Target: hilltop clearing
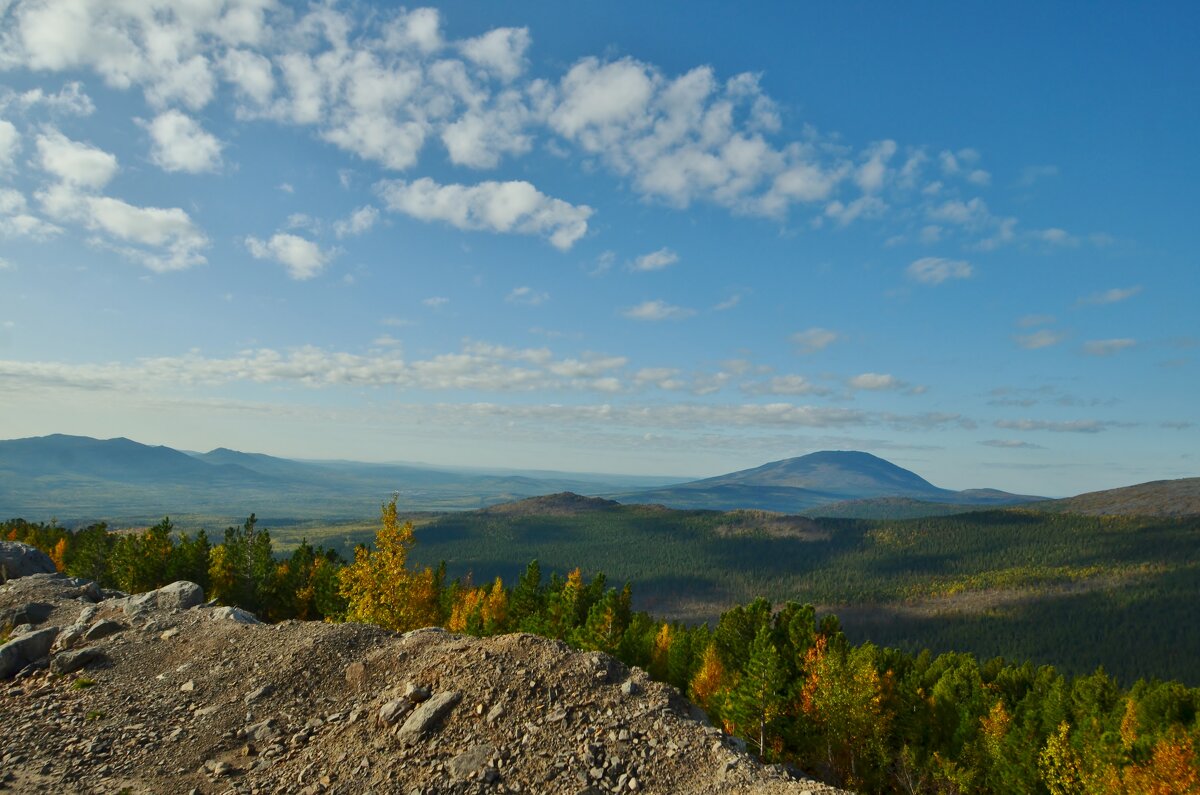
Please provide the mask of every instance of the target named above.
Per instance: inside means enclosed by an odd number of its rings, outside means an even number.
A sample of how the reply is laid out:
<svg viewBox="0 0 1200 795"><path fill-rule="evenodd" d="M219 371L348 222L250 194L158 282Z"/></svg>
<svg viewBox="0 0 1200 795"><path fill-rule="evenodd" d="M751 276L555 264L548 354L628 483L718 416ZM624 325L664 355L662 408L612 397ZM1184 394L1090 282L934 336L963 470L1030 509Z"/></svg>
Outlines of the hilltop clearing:
<svg viewBox="0 0 1200 795"><path fill-rule="evenodd" d="M508 792L801 793L839 792L815 781L791 779L782 768L758 765L672 689L602 653L573 653L565 644L522 633L479 640L429 628L400 635L365 625L291 621L268 627L243 611L195 603L203 597L179 584L137 597L98 592L94 583L43 573L0 586L0 611L37 607L41 621L25 635L51 628L62 649L27 666L0 690L0 720L6 728L2 782L14 792L306 792L504 793Z"/></svg>

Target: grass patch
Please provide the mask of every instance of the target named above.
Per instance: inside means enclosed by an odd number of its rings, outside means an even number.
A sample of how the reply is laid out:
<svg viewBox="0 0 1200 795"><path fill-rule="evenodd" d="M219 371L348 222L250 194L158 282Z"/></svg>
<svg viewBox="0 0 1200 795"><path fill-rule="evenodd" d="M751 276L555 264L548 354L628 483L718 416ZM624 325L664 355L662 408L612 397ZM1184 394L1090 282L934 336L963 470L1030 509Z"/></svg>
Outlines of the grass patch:
<svg viewBox="0 0 1200 795"><path fill-rule="evenodd" d="M84 690L92 687L96 685L96 681L86 677L80 677L72 683L71 688L73 690Z"/></svg>

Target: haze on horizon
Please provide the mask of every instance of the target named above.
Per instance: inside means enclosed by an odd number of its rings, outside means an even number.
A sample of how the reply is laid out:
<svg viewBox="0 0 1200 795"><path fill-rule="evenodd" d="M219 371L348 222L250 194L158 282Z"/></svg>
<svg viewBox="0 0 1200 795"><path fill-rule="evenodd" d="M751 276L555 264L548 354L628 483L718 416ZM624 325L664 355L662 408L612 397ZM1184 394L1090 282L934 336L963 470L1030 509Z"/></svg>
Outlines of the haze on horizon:
<svg viewBox="0 0 1200 795"><path fill-rule="evenodd" d="M1024 1L986 9L939 2L919 15L899 6L761 4L736 12L714 3L565 6L525 3L398 8L386 3L223 0L182 11L166 0L119 6L99 0L0 1L0 439L66 433L200 450L224 447L289 457L706 477L823 449L864 449L944 486L1058 495L1198 474L1200 382L1195 174L1200 173L1200 10L1191 5L1058 7Z"/></svg>

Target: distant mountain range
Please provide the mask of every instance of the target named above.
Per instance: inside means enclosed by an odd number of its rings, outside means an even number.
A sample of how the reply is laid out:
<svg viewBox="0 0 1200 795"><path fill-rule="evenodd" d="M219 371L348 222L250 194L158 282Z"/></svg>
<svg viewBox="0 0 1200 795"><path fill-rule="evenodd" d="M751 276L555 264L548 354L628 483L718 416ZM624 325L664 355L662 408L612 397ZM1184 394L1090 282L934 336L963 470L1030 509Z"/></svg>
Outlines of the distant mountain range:
<svg viewBox="0 0 1200 795"><path fill-rule="evenodd" d="M875 513L890 515L888 508L898 498L905 499L906 514L922 505L984 506L993 507L1026 503L1044 498L989 489L955 491L939 488L912 472L871 454L853 451L825 451L769 463L755 468L719 476L665 487L618 493L609 496L622 503L656 503L675 508L729 510L751 508L789 513L824 515L820 510L829 505L839 516L849 502L854 502L865 517ZM938 507L930 509L927 513L945 513Z"/></svg>
<svg viewBox="0 0 1200 795"><path fill-rule="evenodd" d="M104 440L77 436L53 435L0 442L0 517L81 522L102 519L117 522L156 521L166 514L214 524L240 520L252 511L277 525L373 519L379 504L398 492L401 506L407 512L475 509L567 491L629 504L660 504L671 508L728 510L749 509L813 516L868 518L909 518L1036 502L1039 510L1093 513L1154 513L1165 515L1200 513L1200 478L1152 483L1056 501L990 489L948 490L886 460L864 452L824 451L710 478L684 482L666 477L599 475L538 471L492 471L338 461L300 461L221 448L204 453L189 453L162 446L149 446L123 438Z"/></svg>
<svg viewBox="0 0 1200 795"><path fill-rule="evenodd" d="M333 461L299 461L220 448L204 453L189 453L162 446L148 446L123 438L104 440L77 436L55 435L0 441L0 516L76 523L97 520L133 523L185 516L210 525L241 520L252 511L275 524L317 520L334 522L375 518L380 504L397 492L406 511L471 509L544 494L565 491L595 493L662 485L674 479L637 476L594 475L533 471L487 472L404 465Z"/></svg>

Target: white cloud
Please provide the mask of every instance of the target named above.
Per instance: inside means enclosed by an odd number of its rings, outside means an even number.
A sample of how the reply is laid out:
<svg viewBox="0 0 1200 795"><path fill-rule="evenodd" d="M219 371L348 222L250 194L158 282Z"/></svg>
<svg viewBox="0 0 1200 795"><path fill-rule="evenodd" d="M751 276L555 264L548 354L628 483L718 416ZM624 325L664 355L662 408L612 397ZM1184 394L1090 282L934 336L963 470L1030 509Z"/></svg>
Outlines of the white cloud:
<svg viewBox="0 0 1200 795"><path fill-rule="evenodd" d="M158 115L146 125L153 142L151 160L165 171L193 173L213 172L220 168L222 144L216 137L206 131L193 119L180 111L172 109Z"/></svg>
<svg viewBox="0 0 1200 795"><path fill-rule="evenodd" d="M839 200L834 201L825 206L824 214L842 226L846 226L861 217L869 218L881 216L887 210L887 204L875 196L862 196L846 204Z"/></svg>
<svg viewBox="0 0 1200 795"><path fill-rule="evenodd" d="M1020 347L1029 350L1035 350L1053 346L1063 341L1067 337L1064 333L1049 329L1042 329L1025 335L1018 335L1013 338Z"/></svg>
<svg viewBox="0 0 1200 795"><path fill-rule="evenodd" d="M648 321L677 320L688 318L695 314L695 310L669 304L661 300L648 300L623 310L622 314L626 317L631 319Z"/></svg>
<svg viewBox="0 0 1200 795"><path fill-rule="evenodd" d="M104 187L112 178L119 167L115 156L98 148L69 139L57 130L49 129L37 137L36 143L42 168L54 175L65 183L83 188L98 189Z"/></svg>
<svg viewBox="0 0 1200 795"><path fill-rule="evenodd" d="M11 271L16 270L16 266L6 259L0 256L0 271Z"/></svg>
<svg viewBox="0 0 1200 795"><path fill-rule="evenodd" d="M743 386L743 390L751 394L774 395L827 395L831 392L828 388L815 384L803 376L792 374L787 375L775 376L766 380L749 382Z"/></svg>
<svg viewBox="0 0 1200 795"><path fill-rule="evenodd" d="M426 306L435 309L437 309L449 303L450 298L439 296L434 296L423 299L421 303Z"/></svg>
<svg viewBox="0 0 1200 795"><path fill-rule="evenodd" d="M220 67L226 80L233 84L242 97L251 101L259 108L264 107L269 103L275 90L276 84L271 61L263 55L246 50L230 50L221 58Z"/></svg>
<svg viewBox="0 0 1200 795"><path fill-rule="evenodd" d="M105 0L47 0L17 4L9 17L11 23L0 48L4 53L0 65L20 65L33 70L67 72L91 68L111 87L119 89L141 86L148 102L157 107L178 103L196 111L214 97L216 80L210 58L214 52L227 47L258 44L266 33L263 18L269 5L261 0L230 0L222 2L180 4L171 0L147 0L120 4Z"/></svg>
<svg viewBox="0 0 1200 795"><path fill-rule="evenodd" d="M1124 301L1135 296L1140 293L1143 289L1141 285L1135 285L1127 288L1114 288L1104 291L1095 293L1079 299L1077 303L1081 305L1107 305Z"/></svg>
<svg viewBox="0 0 1200 795"><path fill-rule="evenodd" d="M837 332L827 329L818 327L814 327L806 330L792 334L790 340L797 348L799 353L806 354L814 353L822 350L842 338Z"/></svg>
<svg viewBox="0 0 1200 795"><path fill-rule="evenodd" d="M955 199L949 200L928 210L927 214L930 219L935 221L969 227L978 227L983 225L992 217L985 202L977 197L966 201Z"/></svg>
<svg viewBox="0 0 1200 795"><path fill-rule="evenodd" d="M374 206L366 205L353 211L347 218L336 221L333 226L335 234L338 238L360 235L371 229L378 220L379 212Z"/></svg>
<svg viewBox="0 0 1200 795"><path fill-rule="evenodd" d="M876 193L883 188L889 172L886 164L897 151L897 144L891 140L886 140L869 146L865 153L866 159L858 168L854 176L855 181L864 193Z"/></svg>
<svg viewBox="0 0 1200 795"><path fill-rule="evenodd" d="M1129 338L1113 338L1115 339L1093 340L1084 343L1083 350L1085 354L1093 356L1110 356L1125 350L1135 347L1137 343L1135 339Z"/></svg>
<svg viewBox="0 0 1200 795"><path fill-rule="evenodd" d="M460 229L536 235L547 237L556 248L566 251L587 232L587 221L594 211L586 205L572 205L560 199L547 196L525 181L494 182L489 181L470 186L461 184L441 185L427 177L410 182L401 180L383 181L377 187L389 210L405 214L423 221L443 221Z"/></svg>
<svg viewBox="0 0 1200 795"><path fill-rule="evenodd" d="M1027 431L1044 431L1064 433L1099 433L1111 427L1116 423L1095 420L1058 421L1023 419L1021 420L999 420L993 423L995 427L1003 429Z"/></svg>
<svg viewBox="0 0 1200 795"><path fill-rule="evenodd" d="M726 311L734 308L739 305L743 297L742 293L735 293L713 306L714 311Z"/></svg>
<svg viewBox="0 0 1200 795"><path fill-rule="evenodd" d="M510 291L505 300L510 303L532 306L537 306L547 301L550 297L547 292L537 291L530 287L526 286L519 286Z"/></svg>
<svg viewBox="0 0 1200 795"><path fill-rule="evenodd" d="M678 262L679 258L677 253L665 247L656 251L637 257L631 265L631 269L637 271L653 271L663 269Z"/></svg>
<svg viewBox="0 0 1200 795"><path fill-rule="evenodd" d="M16 155L20 148L20 135L16 128L11 122L0 119L0 173L4 173L13 167Z"/></svg>
<svg viewBox="0 0 1200 795"><path fill-rule="evenodd" d="M519 92L510 90L497 95L489 107L471 108L456 120L448 124L442 132L441 138L452 163L482 169L497 167L503 155L519 155L531 150L533 138L525 131L531 120L532 115Z"/></svg>
<svg viewBox="0 0 1200 795"><path fill-rule="evenodd" d="M206 262L202 252L208 245L208 239L183 209L136 206L117 198L90 194L85 189L104 185L116 170L116 160L111 155L62 137L40 136L38 142L44 166L64 181L38 192L37 196L46 213L58 220L83 224L88 230L105 233L107 237L92 241L158 273L182 270ZM25 226L20 232L36 237L45 237L58 232L59 228L29 216L15 216L6 226L16 223Z"/></svg>
<svg viewBox="0 0 1200 795"><path fill-rule="evenodd" d="M437 9L425 7L402 14L389 25L386 32L389 46L398 49L410 44L426 54L435 52L444 45L440 31L440 16Z"/></svg>
<svg viewBox="0 0 1200 795"><path fill-rule="evenodd" d="M248 250L256 259L266 259L273 260L285 266L291 278L298 280L308 280L319 274L332 259L336 252L323 250L316 243L301 237L286 233L275 233L267 242L251 236L246 238L245 243Z"/></svg>
<svg viewBox="0 0 1200 795"><path fill-rule="evenodd" d="M80 116L90 116L96 108L90 97L84 92L82 84L76 80L67 83L56 93L48 93L39 87L19 93L11 92L0 92L0 108L7 104L14 104L25 110L36 108L44 108L53 113Z"/></svg>
<svg viewBox="0 0 1200 795"><path fill-rule="evenodd" d="M462 52L471 61L496 73L504 80L511 81L519 77L525 67L525 54L532 41L527 28L496 28L478 37L466 40L459 45Z"/></svg>
<svg viewBox="0 0 1200 795"><path fill-rule="evenodd" d="M894 375L866 372L849 378L847 382L850 387L857 389L875 391L895 390L906 386L905 382L898 379Z"/></svg>
<svg viewBox="0 0 1200 795"><path fill-rule="evenodd" d="M1074 247L1079 245L1079 239L1065 230L1058 228L1046 228L1048 229L1038 230L1032 233L1034 238L1049 245L1068 247Z"/></svg>
<svg viewBox="0 0 1200 795"><path fill-rule="evenodd" d="M27 205L25 197L20 191L10 188L0 188L0 216L7 215L14 215L24 211Z"/></svg>
<svg viewBox="0 0 1200 795"><path fill-rule="evenodd" d="M973 268L968 262L960 260L951 260L934 257L926 257L917 260L910 264L906 270L907 275L913 280L924 284L937 285L951 279L967 279L973 275Z"/></svg>

